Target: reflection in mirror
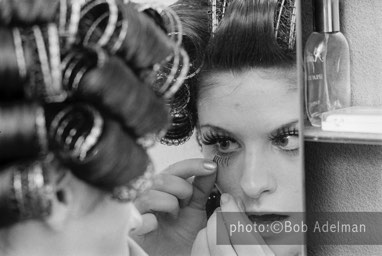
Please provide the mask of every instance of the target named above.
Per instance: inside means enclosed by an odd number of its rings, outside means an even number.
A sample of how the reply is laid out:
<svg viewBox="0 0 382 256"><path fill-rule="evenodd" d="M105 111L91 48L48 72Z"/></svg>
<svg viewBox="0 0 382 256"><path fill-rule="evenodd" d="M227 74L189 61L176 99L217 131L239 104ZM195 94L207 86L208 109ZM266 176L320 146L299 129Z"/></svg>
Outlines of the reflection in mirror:
<svg viewBox="0 0 382 256"><path fill-rule="evenodd" d="M178 114L169 132L162 140L165 144L154 147L150 152L156 166L160 171L156 177L152 190L135 202L147 223L136 233L135 240L151 255L304 255L304 236L300 233L273 232L269 228L271 223L301 223L304 217L304 179L302 165L300 130L300 96L296 60L296 29L297 1L238 1L180 0L171 6L179 16L183 25L183 44L190 57L191 71L196 71L194 76L190 76L183 85L183 94L177 94L178 102L172 102L173 112ZM239 222L248 229L240 232ZM187 104L177 104L186 99ZM267 227L262 230L255 227ZM173 107L183 105L180 109Z"/></svg>

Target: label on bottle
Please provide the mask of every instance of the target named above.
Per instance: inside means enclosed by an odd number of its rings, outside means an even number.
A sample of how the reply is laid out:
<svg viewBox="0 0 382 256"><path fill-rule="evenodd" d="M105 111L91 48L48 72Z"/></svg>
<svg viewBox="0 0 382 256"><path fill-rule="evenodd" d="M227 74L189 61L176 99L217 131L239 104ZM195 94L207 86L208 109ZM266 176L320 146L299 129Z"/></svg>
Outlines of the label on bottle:
<svg viewBox="0 0 382 256"><path fill-rule="evenodd" d="M307 75L308 73L307 80L309 81L313 81L320 80L324 79L323 71L323 64L325 60L325 48L323 44L319 44L316 48L315 46L313 53L309 54L306 58L307 66Z"/></svg>

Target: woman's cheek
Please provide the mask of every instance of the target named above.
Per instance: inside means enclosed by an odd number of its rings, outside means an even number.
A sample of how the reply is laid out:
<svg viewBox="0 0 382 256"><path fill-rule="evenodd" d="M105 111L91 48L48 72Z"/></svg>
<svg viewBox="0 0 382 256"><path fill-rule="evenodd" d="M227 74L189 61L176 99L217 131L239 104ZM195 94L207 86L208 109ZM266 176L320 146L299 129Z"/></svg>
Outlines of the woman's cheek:
<svg viewBox="0 0 382 256"><path fill-rule="evenodd" d="M218 164L217 178L216 183L221 193L229 193L233 195L240 194L239 190L241 190L240 187L241 174L239 157L237 155L230 158L228 162L227 160L227 164ZM202 151L204 159L214 160L216 154L212 148L208 146L202 146Z"/></svg>

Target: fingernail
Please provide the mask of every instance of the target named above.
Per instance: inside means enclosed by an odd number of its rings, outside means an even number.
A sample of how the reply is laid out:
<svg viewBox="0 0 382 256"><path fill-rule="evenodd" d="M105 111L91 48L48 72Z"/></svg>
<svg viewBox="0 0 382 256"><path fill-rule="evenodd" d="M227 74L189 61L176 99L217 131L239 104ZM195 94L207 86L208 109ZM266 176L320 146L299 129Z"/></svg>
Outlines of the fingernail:
<svg viewBox="0 0 382 256"><path fill-rule="evenodd" d="M209 171L213 171L216 170L217 166L215 162L207 161L203 163L203 168Z"/></svg>
<svg viewBox="0 0 382 256"><path fill-rule="evenodd" d="M227 194L225 193L221 195L221 203L222 205L227 204L230 200L230 196Z"/></svg>

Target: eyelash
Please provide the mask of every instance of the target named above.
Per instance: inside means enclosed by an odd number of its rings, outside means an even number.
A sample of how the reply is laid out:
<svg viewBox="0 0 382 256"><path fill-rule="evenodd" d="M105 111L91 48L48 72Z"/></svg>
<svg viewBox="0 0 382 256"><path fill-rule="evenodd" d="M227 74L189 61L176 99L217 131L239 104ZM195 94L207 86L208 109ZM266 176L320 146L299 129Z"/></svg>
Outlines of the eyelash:
<svg viewBox="0 0 382 256"><path fill-rule="evenodd" d="M230 137L226 135L220 134L214 134L211 130L207 133L202 135L201 138L201 143L208 146L211 145L216 145L221 142L226 141L236 142L235 140ZM228 166L231 158L231 154L226 154L218 151L215 146L214 151L215 155L213 159L214 162L221 166Z"/></svg>
<svg viewBox="0 0 382 256"><path fill-rule="evenodd" d="M297 128L288 127L285 127L278 129L276 132L269 137L269 140L273 142L278 142L285 138L289 136L299 136L299 132ZM284 151L286 151L293 152L299 150L297 149L291 149L293 150L284 149Z"/></svg>
<svg viewBox="0 0 382 256"><path fill-rule="evenodd" d="M236 141L227 135L223 134L216 134L212 131L209 131L201 136L201 143L208 146L211 145L215 146L214 149L214 153L215 155L213 159L214 162L221 166L228 166L231 158L231 153L227 154L217 151L216 145L224 141L229 141L237 143ZM288 127L279 128L275 133L270 135L269 140L277 145L282 140L289 136L299 136L299 132L297 128ZM298 152L298 149L281 149L288 153L294 154L294 153Z"/></svg>
<svg viewBox="0 0 382 256"><path fill-rule="evenodd" d="M213 145L218 143L222 141L231 140L229 141L234 141L233 139L226 135L220 134L216 134L210 131L207 132L201 136L202 142L202 144L207 145Z"/></svg>
<svg viewBox="0 0 382 256"><path fill-rule="evenodd" d="M213 159L214 162L221 166L228 166L229 164L229 162L231 158L230 156L225 156L217 154L216 154Z"/></svg>

